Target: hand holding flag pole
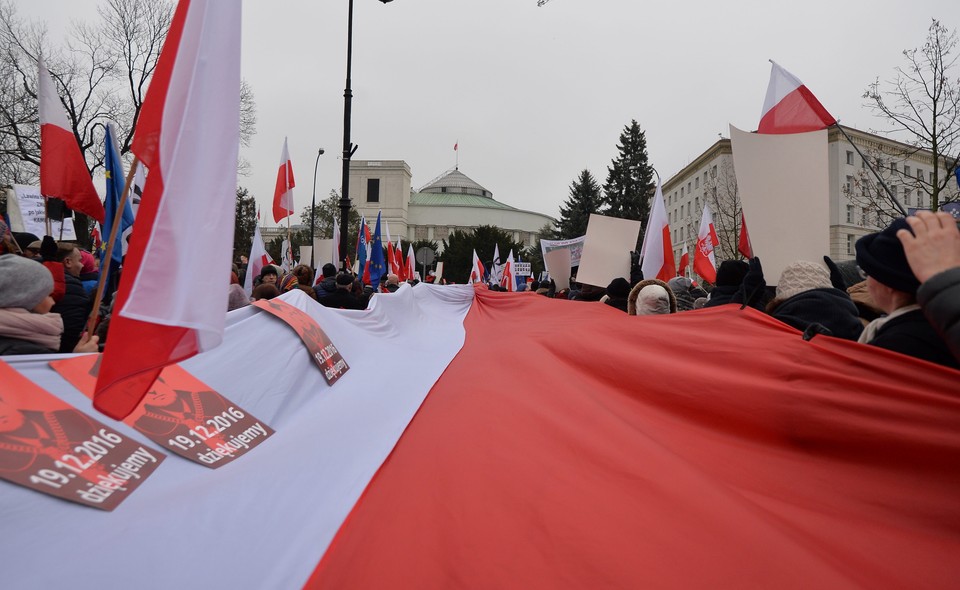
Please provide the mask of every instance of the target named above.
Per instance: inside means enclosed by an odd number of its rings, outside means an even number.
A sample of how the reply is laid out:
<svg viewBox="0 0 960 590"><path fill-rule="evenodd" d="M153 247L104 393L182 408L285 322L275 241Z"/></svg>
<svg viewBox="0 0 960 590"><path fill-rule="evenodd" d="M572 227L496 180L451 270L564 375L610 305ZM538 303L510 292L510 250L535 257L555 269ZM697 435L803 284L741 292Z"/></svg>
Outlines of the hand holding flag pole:
<svg viewBox="0 0 960 590"><path fill-rule="evenodd" d="M121 209L114 214L113 222L106 248L108 255L106 259L109 264L116 240L119 234L119 230L123 217L123 208L126 203L130 188L139 165L139 159L135 156L126 177L122 193L120 196ZM108 273L101 270L99 277L93 305L87 323L87 333L91 335L96 327L96 323Z"/></svg>

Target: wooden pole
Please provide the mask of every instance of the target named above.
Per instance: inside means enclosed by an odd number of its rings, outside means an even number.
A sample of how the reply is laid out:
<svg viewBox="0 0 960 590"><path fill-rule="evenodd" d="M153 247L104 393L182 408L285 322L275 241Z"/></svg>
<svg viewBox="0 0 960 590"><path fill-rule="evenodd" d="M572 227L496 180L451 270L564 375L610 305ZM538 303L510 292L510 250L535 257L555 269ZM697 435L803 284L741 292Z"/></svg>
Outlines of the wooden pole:
<svg viewBox="0 0 960 590"><path fill-rule="evenodd" d="M101 267L93 306L87 324L87 332L92 335L96 325L100 305L102 301L106 280L108 274L114 246L118 235L130 188L139 163L138 157L134 157L126 177L118 208L115 212L112 226L106 248L107 273Z"/></svg>

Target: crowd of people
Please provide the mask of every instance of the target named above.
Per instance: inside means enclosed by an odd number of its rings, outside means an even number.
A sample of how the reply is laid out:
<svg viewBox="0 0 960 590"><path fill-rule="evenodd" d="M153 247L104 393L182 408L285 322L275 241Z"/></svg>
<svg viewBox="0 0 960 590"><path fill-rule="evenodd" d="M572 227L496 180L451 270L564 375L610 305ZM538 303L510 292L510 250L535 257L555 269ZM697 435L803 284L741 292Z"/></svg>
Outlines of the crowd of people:
<svg viewBox="0 0 960 590"><path fill-rule="evenodd" d="M856 264L835 263L825 255L823 262L797 261L783 268L775 287L768 287L760 259L722 261L717 270L716 283L705 289L688 278L678 276L666 282L642 277L637 253L631 253L631 276L614 278L605 289L571 280L570 287L558 291L554 280L532 281L524 291L546 297L601 303L631 315L671 314L731 304L758 309L801 331L805 340L823 334L876 346L960 370L960 231L949 213L920 212L915 216L895 220L887 229L862 237L856 244ZM3 225L0 234L0 355L58 352L94 352L103 347L109 323L109 304L100 310L101 320L96 334L88 334L86 328L99 275L96 257L72 243L58 243L48 236L41 240L30 234L10 234ZM245 268L233 266L227 312L296 289L328 308L364 310L376 292L394 292L401 286L397 274L384 274L376 286L366 285L354 274L327 263L317 276L309 265L299 264L287 272L274 265L265 265L253 281L250 295L242 288ZM490 289L505 290L495 283Z"/></svg>

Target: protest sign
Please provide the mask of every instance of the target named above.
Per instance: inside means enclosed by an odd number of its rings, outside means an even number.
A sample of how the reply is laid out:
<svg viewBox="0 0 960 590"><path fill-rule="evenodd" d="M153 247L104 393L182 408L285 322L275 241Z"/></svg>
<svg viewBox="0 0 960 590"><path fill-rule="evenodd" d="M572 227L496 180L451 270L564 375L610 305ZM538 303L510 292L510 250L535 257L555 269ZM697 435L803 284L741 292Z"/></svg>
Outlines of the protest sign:
<svg viewBox="0 0 960 590"><path fill-rule="evenodd" d="M10 217L11 231L31 233L39 237L47 235L45 207L44 199L41 194L39 187L22 185L13 185L13 196L8 193L7 210ZM72 218L66 217L63 222L51 220L51 234L55 239L69 241L78 240Z"/></svg>
<svg viewBox="0 0 960 590"><path fill-rule="evenodd" d="M262 299L251 304L266 311L287 323L300 337L306 347L311 357L319 368L328 384L332 385L350 369L347 363L326 334L313 318L301 310L279 299L266 300Z"/></svg>
<svg viewBox="0 0 960 590"><path fill-rule="evenodd" d="M544 261L550 276L554 281L557 290L565 289L569 287L569 282L571 270L571 250L567 248L557 248L547 253L544 258Z"/></svg>
<svg viewBox="0 0 960 590"><path fill-rule="evenodd" d="M29 380L0 359L0 478L46 494L81 504L109 511L114 509L150 475L164 458L162 453L143 446L64 402Z"/></svg>
<svg viewBox="0 0 960 590"><path fill-rule="evenodd" d="M570 266L573 267L579 266L584 242L586 236L579 237L565 240L550 240L540 239L542 253L545 260L549 252L560 249L567 249L570 253Z"/></svg>
<svg viewBox="0 0 960 590"><path fill-rule="evenodd" d="M608 217L591 213L589 220L579 267L577 274L577 282L596 286L605 287L616 277L630 278L630 252L635 249L641 226L641 221Z"/></svg>

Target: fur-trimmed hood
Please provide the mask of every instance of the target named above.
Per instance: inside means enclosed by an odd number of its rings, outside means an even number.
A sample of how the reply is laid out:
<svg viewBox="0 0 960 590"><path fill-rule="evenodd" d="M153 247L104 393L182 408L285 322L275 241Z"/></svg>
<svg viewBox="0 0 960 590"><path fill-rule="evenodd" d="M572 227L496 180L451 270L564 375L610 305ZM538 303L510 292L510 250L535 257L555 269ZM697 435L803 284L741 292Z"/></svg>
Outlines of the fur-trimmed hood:
<svg viewBox="0 0 960 590"><path fill-rule="evenodd" d="M677 313L678 308L675 294L665 282L657 279L645 279L636 284L632 289L628 298L628 315L637 315L637 301L640 291L645 287L651 285L658 285L664 288L668 295L670 303L670 313Z"/></svg>

